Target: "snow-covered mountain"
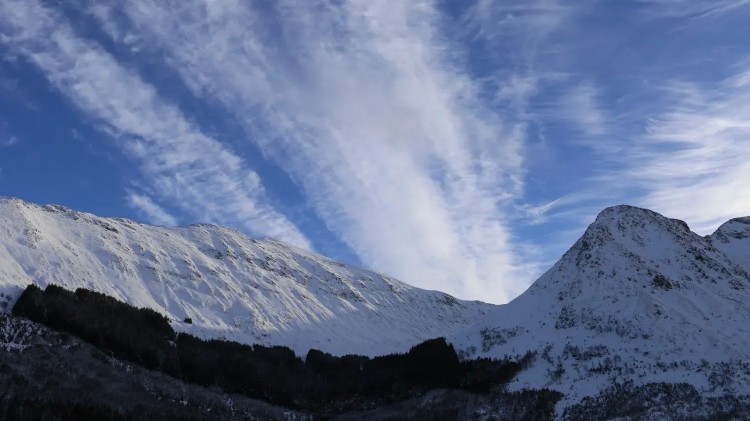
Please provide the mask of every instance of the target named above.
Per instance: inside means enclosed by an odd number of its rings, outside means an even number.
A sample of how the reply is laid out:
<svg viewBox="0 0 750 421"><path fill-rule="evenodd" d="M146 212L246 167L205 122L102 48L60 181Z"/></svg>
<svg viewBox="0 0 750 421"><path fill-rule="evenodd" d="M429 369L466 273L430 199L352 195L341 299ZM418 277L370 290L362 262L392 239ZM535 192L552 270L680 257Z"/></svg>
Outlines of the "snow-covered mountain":
<svg viewBox="0 0 750 421"><path fill-rule="evenodd" d="M172 228L150 226L124 219L103 218L54 205L40 206L12 198L0 198L0 293L7 309L28 284L56 284L72 289L83 287L109 295L133 305L152 308L169 317L176 329L204 337L225 338L241 342L288 346L303 355L312 347L336 354L376 355L405 351L418 342L468 328L482 314L492 309L490 304L461 301L441 292L422 290L373 272L339 263L276 241L251 239L236 230L206 224ZM182 322L189 317L193 324Z"/></svg>
<svg viewBox="0 0 750 421"><path fill-rule="evenodd" d="M55 283L69 288L88 287L132 304L152 308L168 316L177 329L205 337L223 337L242 342L286 345L303 354L312 347L340 355L351 353L370 355L400 352L425 339L446 335L464 357L520 355L537 352L530 366L514 379L509 389L548 388L564 392L561 410L589 397L602 394L615 384L689 383L703 398L750 395L750 217L732 219L708 237L693 233L685 223L638 207L618 206L605 209L564 256L523 294L505 306L462 301L440 292L421 290L370 271L344 265L272 240L252 240L235 230L209 225L170 228L150 226L123 219L102 218L56 206L38 206L16 199L0 199L0 291L9 306L26 285ZM193 324L182 322L188 316Z"/></svg>
<svg viewBox="0 0 750 421"><path fill-rule="evenodd" d="M742 217L733 219L721 225L712 235L707 238L715 247L724 253L736 263L743 267L746 271L750 272L750 217Z"/></svg>
<svg viewBox="0 0 750 421"><path fill-rule="evenodd" d="M496 356L519 354L530 350L539 352L532 367L519 375L510 387L519 389L548 387L566 393L563 406L601 392L613 384L631 382L636 386L652 382L689 383L706 396L750 393L750 236L750 218L736 219L724 224L714 235L702 237L690 231L684 222L666 218L652 211L628 206L616 206L603 211L570 250L523 294L507 305L501 306L464 334L453 338L466 355Z"/></svg>

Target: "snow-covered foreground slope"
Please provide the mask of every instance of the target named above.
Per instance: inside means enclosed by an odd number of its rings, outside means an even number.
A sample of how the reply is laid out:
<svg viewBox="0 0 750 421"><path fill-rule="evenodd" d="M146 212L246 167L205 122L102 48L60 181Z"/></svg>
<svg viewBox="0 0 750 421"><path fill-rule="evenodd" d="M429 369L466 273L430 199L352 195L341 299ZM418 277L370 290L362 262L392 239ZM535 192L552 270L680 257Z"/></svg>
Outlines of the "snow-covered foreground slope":
<svg viewBox="0 0 750 421"><path fill-rule="evenodd" d="M530 350L538 352L535 362L512 383L512 389L550 387L566 394L562 407L599 393L615 382L638 385L653 382L689 382L705 395L750 394L750 276L747 271L750 260L750 232L747 218L730 221L712 236L702 237L690 231L684 222L667 218L648 210L625 206L605 209L569 251L523 294L509 304L498 307L475 327L452 339L466 355L496 356L521 354Z"/></svg>
<svg viewBox="0 0 750 421"><path fill-rule="evenodd" d="M9 307L30 282L43 287L51 283L71 289L83 287L109 295L134 305L152 308L168 316L176 329L211 338L226 338L240 342L285 345L302 354L312 347L336 354L352 353L374 355L405 351L420 341L449 334L473 325L478 316L493 308L488 304L460 301L444 293L418 289L370 271L344 265L272 240L253 241L240 232L212 225L195 225L177 228L154 227L123 219L102 218L56 206L38 206L18 199L0 198L0 290ZM187 317L192 318L192 324L182 322Z"/></svg>

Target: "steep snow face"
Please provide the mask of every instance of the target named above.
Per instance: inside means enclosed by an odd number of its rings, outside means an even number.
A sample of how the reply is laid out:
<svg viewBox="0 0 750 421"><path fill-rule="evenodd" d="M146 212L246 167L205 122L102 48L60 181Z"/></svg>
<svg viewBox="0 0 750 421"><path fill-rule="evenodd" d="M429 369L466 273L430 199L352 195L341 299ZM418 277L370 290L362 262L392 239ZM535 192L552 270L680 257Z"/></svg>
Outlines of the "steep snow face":
<svg viewBox="0 0 750 421"><path fill-rule="evenodd" d="M168 316L176 329L211 338L225 338L246 343L285 345L304 355L311 347L338 355L351 353L373 355L405 351L422 340L447 335L471 325L478 316L492 308L489 304L461 301L441 292L421 290L376 273L342 264L272 240L252 240L235 230L209 225L196 225L178 228L153 227L128 220L102 218L57 206L38 206L16 199L0 198L0 302L7 310L26 286L32 283L39 285L57 284L72 289L83 287L109 295L134 305L152 308ZM192 324L181 322L187 317L192 318Z"/></svg>
<svg viewBox="0 0 750 421"><path fill-rule="evenodd" d="M733 219L723 224L711 235L707 238L715 247L723 252L735 262L743 267L746 271L750 272L750 217L742 217Z"/></svg>
<svg viewBox="0 0 750 421"><path fill-rule="evenodd" d="M550 387L567 394L562 406L602 391L614 381L634 381L636 385L651 382L689 382L705 393L750 393L750 293L750 278L747 271L715 246L716 241L692 233L684 222L666 218L654 212L629 206L618 206L604 210L571 249L521 296L487 316L476 329L453 338L465 355L503 356L538 351L535 363L514 381L513 387Z"/></svg>

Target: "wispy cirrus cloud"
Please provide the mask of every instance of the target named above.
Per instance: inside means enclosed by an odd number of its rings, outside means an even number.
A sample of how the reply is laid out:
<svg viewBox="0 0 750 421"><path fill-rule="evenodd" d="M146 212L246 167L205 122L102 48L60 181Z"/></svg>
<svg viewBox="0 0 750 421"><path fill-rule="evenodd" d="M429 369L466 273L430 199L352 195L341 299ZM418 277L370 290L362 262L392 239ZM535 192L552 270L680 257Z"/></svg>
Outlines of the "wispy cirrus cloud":
<svg viewBox="0 0 750 421"><path fill-rule="evenodd" d="M613 4L602 2L561 3L551 0L531 2L478 2L475 11L478 34L498 47L498 72L520 72L529 87L531 102L520 114L534 125L541 142L533 152L544 157L538 159L538 169L528 168L532 187L542 192L538 197L530 198L516 210L518 219L535 227L549 227L545 249L566 248L603 207L624 202L653 208L667 215L687 220L693 228L706 234L728 218L750 213L750 201L746 195L747 165L747 122L746 67L746 50L735 42L744 35L720 27L733 19L738 24L748 13L749 1L642 1L637 9L612 16ZM555 180L543 177L548 170L561 182L554 188ZM509 66L502 61L521 56ZM723 81L725 72L738 73ZM670 82L694 78L692 83ZM514 51L512 44L524 47Z"/></svg>
<svg viewBox="0 0 750 421"><path fill-rule="evenodd" d="M551 113L550 117L564 120L576 127L578 132L582 134L582 141L591 141L592 139L599 139L606 134L609 125L605 110L600 102L600 94L598 88L590 81L584 81L565 90L560 99L555 105Z"/></svg>
<svg viewBox="0 0 750 421"><path fill-rule="evenodd" d="M730 35L717 28L722 24L748 15L749 1L719 1L643 0L635 17L648 19L648 23L625 15L627 26L606 17L611 11L596 4L586 12L595 21L607 19L608 33L589 33L589 25L582 23L571 41L579 40L584 49L576 52L575 43L565 43L571 54L567 60L536 60L537 69L550 68L559 70L540 90L549 89L542 107L535 108L537 116L546 123L561 119L577 127L577 133L568 134L564 140L558 131L556 140L566 148L576 144L588 147L573 161L585 169L572 172L581 178L575 191L589 198L581 204L559 211L554 200L527 208L535 215L534 222L571 217L570 222L585 226L591 215L606 205L630 203L652 208L669 216L685 219L699 232L707 233L729 218L750 213L750 202L743 186L748 178L748 109L747 56L743 48L735 47L735 40L744 35ZM654 21L662 22L664 44L649 45L645 40L641 51L621 42L641 31L654 33ZM599 68L602 57L611 57L619 66L606 65L606 74ZM692 49L697 41L705 42L699 56ZM611 42L588 42L602 36ZM619 54L629 54L630 61L620 59ZM662 45L668 45L676 51L666 51ZM570 160L577 155L568 153L565 158Z"/></svg>
<svg viewBox="0 0 750 421"><path fill-rule="evenodd" d="M638 2L648 6L647 15L652 18L706 18L730 12L744 6L750 5L750 0L638 0Z"/></svg>
<svg viewBox="0 0 750 421"><path fill-rule="evenodd" d="M525 288L531 280L521 262L503 211L523 192L524 126L480 101L483 86L465 74L462 61L454 57L455 48L440 34L441 11L428 1L349 1L336 4L286 0L262 9L243 2L159 1L139 0L111 6L109 13L97 12L105 27L117 27L120 34L137 30L144 40L143 48L155 48L169 58L169 63L195 95L219 103L241 123L257 146L295 180L327 227L353 249L366 264L420 286L445 290L458 295L505 301Z"/></svg>
<svg viewBox="0 0 750 421"><path fill-rule="evenodd" d="M177 219L166 211L164 208L155 202L148 195L128 191L126 197L127 203L147 218L150 223L165 226L177 226Z"/></svg>
<svg viewBox="0 0 750 421"><path fill-rule="evenodd" d="M516 118L522 122L537 119L536 111L529 107L529 101L547 88L547 84L569 77L569 74L561 73L555 62L561 57L567 56L566 47L556 39L558 33L570 27L578 13L576 5L556 0L502 1L478 0L470 4L463 14L464 28L475 47L482 46L479 61L486 62L477 78L477 83L481 83L486 89L495 91L494 101L500 106L507 104L517 107L504 110L506 114L510 111L516 111Z"/></svg>
<svg viewBox="0 0 750 421"><path fill-rule="evenodd" d="M216 140L205 135L186 119L178 108L161 99L153 87L142 80L138 75L119 64L116 59L95 43L78 37L60 14L34 0L24 1L7 0L0 3L0 44L32 63L46 76L50 83L79 108L99 123L138 164L150 187L160 196L194 217L202 220L237 224L258 235L270 236L305 247L310 247L310 243L290 221L273 209L267 199L258 175L246 167L242 159Z"/></svg>
<svg viewBox="0 0 750 421"><path fill-rule="evenodd" d="M531 0L527 1L517 0L498 2L491 0L478 0L472 5L467 13L466 17L473 25L477 35L482 39L502 43L522 41L525 47L541 47L541 43L561 27L565 26L566 22L575 12L576 8L571 4L557 0ZM517 51L522 54L535 55L538 51L534 48L522 48Z"/></svg>
<svg viewBox="0 0 750 421"><path fill-rule="evenodd" d="M446 290L454 295L503 302L517 294L582 231L602 207L624 202L651 207L705 230L728 217L748 212L741 180L747 179L747 70L742 21L748 5L746 0L644 0L633 3L547 0L507 1L348 0L335 2L292 0L265 2L178 0L82 1L69 6L9 0L2 3L0 25L5 52L36 64L53 84L113 136L144 173L143 188L128 195L130 205L147 218L171 222L165 208L186 217L229 223L248 232L305 244L304 235L277 209L261 181L248 163L255 163L264 176L284 178L280 185L269 184L276 196L303 206L293 212L315 221L303 227L324 234L321 243L343 242L367 265L419 286ZM228 122L221 135L212 135L215 119Z"/></svg>
<svg viewBox="0 0 750 421"><path fill-rule="evenodd" d="M10 147L14 145L18 144L19 140L17 136L9 136L8 138L1 141L0 142L0 147Z"/></svg>
<svg viewBox="0 0 750 421"><path fill-rule="evenodd" d="M632 79L620 77L621 83L628 88L615 101L599 102L593 109L601 111L603 136L599 136L599 143L590 145L593 151L591 165L596 172L589 178L596 182L586 188L591 192L614 193L610 199L651 208L671 217L685 219L697 232L708 233L729 218L750 214L750 197L746 193L750 156L747 152L749 145L750 89L747 54L743 48L735 47L735 41L746 35L744 30L730 36L721 36L723 32L717 28L743 16L750 16L750 1L701 1L691 2L666 0L662 1L641 1L640 13L652 21L661 19L665 38L676 51L669 55L657 45L654 62L640 61ZM703 41L715 47L702 50L701 56L691 53L696 40L704 40L710 31L712 39ZM697 17L701 19L701 25L695 25Z"/></svg>
<svg viewBox="0 0 750 421"><path fill-rule="evenodd" d="M15 135L10 133L8 129L8 123L4 121L0 120L0 148L5 148L13 146L19 144L19 138Z"/></svg>
<svg viewBox="0 0 750 421"><path fill-rule="evenodd" d="M640 200L646 205L670 215L687 220L698 232L708 233L730 218L750 214L750 192L747 187L750 176L750 83L748 77L750 68L746 68L731 77L716 83L673 82L664 87L664 99L669 105L662 113L655 115L648 121L645 134L632 149L629 178L637 181L647 192Z"/></svg>

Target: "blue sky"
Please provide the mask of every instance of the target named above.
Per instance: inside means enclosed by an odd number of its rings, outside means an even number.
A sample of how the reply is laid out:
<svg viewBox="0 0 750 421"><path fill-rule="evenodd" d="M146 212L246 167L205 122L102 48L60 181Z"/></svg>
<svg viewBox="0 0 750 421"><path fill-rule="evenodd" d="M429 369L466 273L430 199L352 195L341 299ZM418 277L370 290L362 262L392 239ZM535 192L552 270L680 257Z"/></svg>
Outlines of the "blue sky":
<svg viewBox="0 0 750 421"><path fill-rule="evenodd" d="M750 0L525 1L457 0L281 0L277 1L203 0L54 1L0 0L0 194L165 225L211 222L236 227L254 237L274 237L346 262L364 265L424 288L443 290L462 298L504 303L521 292L563 253L604 206L623 203L648 207L669 216L686 220L695 231L707 234L728 218L750 214Z"/></svg>

